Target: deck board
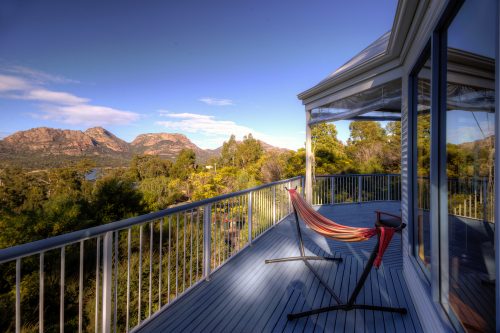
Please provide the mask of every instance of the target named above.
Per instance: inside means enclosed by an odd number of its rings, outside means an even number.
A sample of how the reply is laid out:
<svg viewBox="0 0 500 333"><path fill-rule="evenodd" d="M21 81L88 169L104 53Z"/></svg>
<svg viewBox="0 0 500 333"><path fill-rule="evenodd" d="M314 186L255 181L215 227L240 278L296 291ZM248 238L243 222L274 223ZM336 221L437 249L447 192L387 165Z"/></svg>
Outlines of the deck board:
<svg viewBox="0 0 500 333"><path fill-rule="evenodd" d="M363 310L330 312L290 321L285 317L288 313L307 310L322 306L332 305L336 302L302 262L264 264L265 259L298 255L298 251L293 222L291 217L270 230L213 274L210 280L202 282L163 310L158 316L137 330L141 332L332 332L423 332L410 297L402 272L401 243L400 235L395 236L385 255L381 269L371 271L368 279L357 300L358 303L408 307L408 315L385 313ZM375 243L374 239L358 243L343 243L327 239L303 227L306 251L310 254L343 257L344 262L312 262L312 264L340 297L345 301L354 288ZM399 213L399 202L378 202L373 203L323 206L318 209L321 213L340 223L355 226L373 226L375 209Z"/></svg>

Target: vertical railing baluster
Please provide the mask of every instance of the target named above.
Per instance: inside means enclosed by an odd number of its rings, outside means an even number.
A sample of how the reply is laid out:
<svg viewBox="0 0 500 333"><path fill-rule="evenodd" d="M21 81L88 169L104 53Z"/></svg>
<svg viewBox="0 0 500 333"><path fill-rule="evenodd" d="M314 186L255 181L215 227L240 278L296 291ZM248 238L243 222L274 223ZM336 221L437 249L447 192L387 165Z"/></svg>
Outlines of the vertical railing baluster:
<svg viewBox="0 0 500 333"><path fill-rule="evenodd" d="M100 236L96 238L97 248L96 269L96 285L95 314L95 332L98 333L99 331L99 296L100 282L99 284L100 278Z"/></svg>
<svg viewBox="0 0 500 333"><path fill-rule="evenodd" d="M193 210L191 210L190 215L190 222L189 226L190 234L189 236L190 240L190 256L189 260L190 264L189 279L189 288L192 284L192 275L193 271L192 267L193 257Z"/></svg>
<svg viewBox="0 0 500 333"><path fill-rule="evenodd" d="M276 222L276 186L273 186L273 224L277 223Z"/></svg>
<svg viewBox="0 0 500 333"><path fill-rule="evenodd" d="M196 213L196 277L198 280L199 274L199 245L200 241L199 237L200 219L200 209L198 206Z"/></svg>
<svg viewBox="0 0 500 333"><path fill-rule="evenodd" d="M183 289L182 291L184 292L186 288L186 222L187 224L186 212L184 212L183 227L183 276L182 274L183 282Z"/></svg>
<svg viewBox="0 0 500 333"><path fill-rule="evenodd" d="M117 326L118 304L118 259L119 251L118 247L119 243L119 235L117 230L113 233L115 234L114 247L114 318L113 329L114 333L118 332L117 331Z"/></svg>
<svg viewBox="0 0 500 333"><path fill-rule="evenodd" d="M362 201L362 183L361 185L362 180L362 176L358 176L358 202L361 203Z"/></svg>
<svg viewBox="0 0 500 333"><path fill-rule="evenodd" d="M171 303L170 302L171 288L171 283L170 279L171 275L171 229L172 217L170 214L168 221L168 246L167 269L168 273L167 278L167 293L168 295L167 300L167 304Z"/></svg>
<svg viewBox="0 0 500 333"><path fill-rule="evenodd" d="M44 331L44 281L45 277L44 262L45 253L41 251L39 261L40 261L39 280L39 333L43 333Z"/></svg>
<svg viewBox="0 0 500 333"><path fill-rule="evenodd" d="M212 204L208 204L204 206L203 215L203 277L208 281L210 276L211 264L211 216Z"/></svg>
<svg viewBox="0 0 500 333"><path fill-rule="evenodd" d="M79 287L78 308L78 332L82 333L83 317L83 286L84 264L84 241L80 241L80 248L79 269Z"/></svg>
<svg viewBox="0 0 500 333"><path fill-rule="evenodd" d="M179 260L178 256L179 248L179 213L177 213L176 216L176 260L175 264L176 270L175 291L176 298L178 295L178 268Z"/></svg>
<svg viewBox="0 0 500 333"><path fill-rule="evenodd" d="M61 253L60 274L60 333L64 333L64 311L65 289L65 247L64 245L61 249Z"/></svg>
<svg viewBox="0 0 500 333"><path fill-rule="evenodd" d="M484 222L488 222L488 185L485 178L483 178L483 220Z"/></svg>
<svg viewBox="0 0 500 333"><path fill-rule="evenodd" d="M149 256L149 286L148 290L149 294L148 301L148 317L150 317L152 312L152 277L153 271L152 273L153 267L153 225L154 221L150 222L150 228L149 247L150 251Z"/></svg>
<svg viewBox="0 0 500 333"><path fill-rule="evenodd" d="M112 315L111 311L112 291L112 275L113 261L112 263L113 255L113 231L108 231L110 232L105 233L103 241L103 281L102 304L102 333L111 333L111 323Z"/></svg>
<svg viewBox="0 0 500 333"><path fill-rule="evenodd" d="M129 330L129 323L130 301L130 271L131 249L131 228L129 228L127 234L127 284L126 305L126 332L130 331Z"/></svg>
<svg viewBox="0 0 500 333"><path fill-rule="evenodd" d="M252 242L252 192L249 192L248 195L248 205L247 209L248 209L247 215L248 233L248 242L251 246Z"/></svg>
<svg viewBox="0 0 500 333"><path fill-rule="evenodd" d="M161 218L159 224L160 231L159 240L159 272L158 277L159 275L158 288L158 309L162 308L161 307L162 283L162 270L163 264L162 260L163 246L163 218Z"/></svg>
<svg viewBox="0 0 500 333"><path fill-rule="evenodd" d="M143 225L140 225L139 230L139 258L138 279L138 324L140 324L142 315L141 316L142 292L142 264L143 236Z"/></svg>
<svg viewBox="0 0 500 333"><path fill-rule="evenodd" d="M21 331L21 295L20 291L21 277L21 258L17 258L16 261L16 293L15 314L15 329L16 333L20 333Z"/></svg>

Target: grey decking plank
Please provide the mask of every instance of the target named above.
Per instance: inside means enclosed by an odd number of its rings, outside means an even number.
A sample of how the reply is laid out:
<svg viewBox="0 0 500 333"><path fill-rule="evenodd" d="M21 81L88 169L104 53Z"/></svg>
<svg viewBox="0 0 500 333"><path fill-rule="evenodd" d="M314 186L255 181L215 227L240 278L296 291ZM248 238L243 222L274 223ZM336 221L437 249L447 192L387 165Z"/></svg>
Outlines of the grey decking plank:
<svg viewBox="0 0 500 333"><path fill-rule="evenodd" d="M350 279L352 268L352 264L353 256L349 256L346 260L346 266L342 278L342 286L339 295L341 300L346 303L348 299L350 291ZM346 311L333 311L336 315L335 326L335 332L344 332L345 327L346 315Z"/></svg>
<svg viewBox="0 0 500 333"><path fill-rule="evenodd" d="M406 308L408 312L406 315L402 315L403 322L405 327L405 331L411 333L415 332L415 330L412 317L411 316L410 311L399 280L399 276L396 269L391 269L387 271L389 271L391 276L392 281L392 285L395 291L396 296L398 300L398 306Z"/></svg>
<svg viewBox="0 0 500 333"><path fill-rule="evenodd" d="M355 321L354 332L359 333L363 333L365 330L365 316L367 311L356 309L355 312ZM366 293L368 281L365 282L357 298L355 303L362 304L366 304ZM360 278L366 263L365 261L356 260L357 266L357 280Z"/></svg>
<svg viewBox="0 0 500 333"><path fill-rule="evenodd" d="M262 302L258 302L249 307L244 306L244 304L232 310L236 311L235 316L222 327L223 331L237 332L242 331L245 326L251 325L251 321L256 319L256 312L260 309L262 309ZM293 271L289 271L291 267L298 270L300 262L291 262L289 263L277 263L268 265L269 270L274 271L272 278L272 280L276 280L280 283L287 280L287 274L293 274ZM273 296L283 293L280 290L279 285L274 288L267 289L270 285L266 283L266 295L262 295L263 291L259 291L259 296L269 297L269 305L272 305Z"/></svg>
<svg viewBox="0 0 500 333"><path fill-rule="evenodd" d="M348 259L347 261L348 256L343 256L343 263L338 271L338 273L335 280L335 284L333 290L338 294L342 301L343 302L347 301L344 299L342 299L340 291L341 291L343 287L344 275L346 271L349 271L349 267L347 265ZM327 313L327 317L325 327L329 329L331 328L334 329L335 327L336 320L338 313L338 311L332 311Z"/></svg>
<svg viewBox="0 0 500 333"><path fill-rule="evenodd" d="M389 270L383 267L382 272L384 276L384 279L386 283L386 289L388 293L390 301L391 306L396 307L403 307L405 304L400 304L397 295L393 280ZM406 330L404 319L407 316L397 313L391 313L393 321L396 332L409 332L409 330Z"/></svg>
<svg viewBox="0 0 500 333"><path fill-rule="evenodd" d="M321 302L325 293L328 293L324 287L319 281L320 280L315 279L320 284L316 290L311 290L309 295L312 300L311 305L311 309L319 308L321 306ZM296 332L302 332L307 330L310 331L314 329L315 323L315 316L308 316L305 321L299 321L296 326L295 329ZM328 280L328 278L325 279L330 266L335 265L335 263L325 261L323 262L318 262L315 268L319 275L321 277L325 280ZM319 253L324 256L328 255L321 249L319 249Z"/></svg>
<svg viewBox="0 0 500 333"><path fill-rule="evenodd" d="M411 302L411 297L409 293L403 273L401 270L398 270L397 273L403 294L404 295L407 306L407 308L412 319L412 321L415 331L418 333L423 331L415 308Z"/></svg>
<svg viewBox="0 0 500 333"><path fill-rule="evenodd" d="M388 291L384 271L384 265L383 263L377 271L378 281L380 295L381 305L386 306L392 306L390 295ZM386 332L396 332L396 330L393 315L387 312L382 312L382 316L384 317L384 321L385 327Z"/></svg>
<svg viewBox="0 0 500 333"><path fill-rule="evenodd" d="M252 283L253 279L257 278L258 274L265 268L264 265L260 265L252 271L255 274L241 274L240 279L236 280L234 279L226 284L230 287L226 289L222 288L221 289L220 293L214 293L210 299L206 303L210 305L199 313L192 313L192 318L188 323L182 322L183 326L179 327L177 324L173 329L179 328L184 331L193 331L200 325L202 325L205 318L211 318L207 321L212 321L211 315L212 313L223 310L227 304L226 300L235 298L236 296L232 295L232 297L226 298L225 295L230 295L236 288L236 290L241 286L246 286ZM284 245L286 242L280 242L278 248L271 249L270 257L279 252ZM258 258L262 261L262 256Z"/></svg>
<svg viewBox="0 0 500 333"><path fill-rule="evenodd" d="M297 275L293 278L287 286L287 290L290 294L290 298L283 309L281 309L281 316L276 318L275 316L269 318L264 329L265 332L269 330L272 331L281 332L288 323L287 314L293 312L293 309L301 296L301 288L300 290L295 287L297 283L301 283L303 287L303 281L307 281L310 275L311 274L306 266L302 264L302 267L299 271ZM279 313L280 309L276 308L276 313Z"/></svg>
<svg viewBox="0 0 500 333"><path fill-rule="evenodd" d="M357 258L353 257L351 263L351 270L349 278L349 289L347 299L350 297L357 283L358 278L358 274L357 263L358 262ZM345 313L344 332L350 333L355 331L356 310L352 310L350 311L341 311Z"/></svg>
<svg viewBox="0 0 500 333"><path fill-rule="evenodd" d="M192 299L184 303L182 307L176 305L177 313L171 313L165 316L167 320L174 317L173 321L168 322L168 321L158 327L159 329L164 330L170 329L174 330L179 323L185 321L185 316L195 316L199 312L207 309L207 304L210 304L214 297L220 296L218 293L224 290L222 286L226 285L245 277L244 270L240 268L258 263L261 259L260 256L257 256L253 248L248 248L249 252L253 252L248 261L241 258L236 258L232 260L242 260L238 262L231 262L227 264L228 266L222 268L213 275L210 282L205 283L203 290L197 295L196 299ZM276 242L261 242L261 247L257 250L261 253L272 254L280 249L276 247L276 244L281 244L279 235L271 235L270 240L276 240ZM223 269L232 271L234 274L223 274ZM229 267L231 263L234 267ZM193 302L195 305L193 308ZM176 315L180 313L182 315Z"/></svg>
<svg viewBox="0 0 500 333"><path fill-rule="evenodd" d="M290 313L294 313L304 311L307 301L309 291L313 288L318 288L319 283L313 273L308 270L310 269L304 268L307 273L305 281L299 281L301 293L295 304L295 305ZM293 332L296 326L298 321L306 321L306 318L299 318L287 322L283 329L283 332Z"/></svg>
<svg viewBox="0 0 500 333"><path fill-rule="evenodd" d="M364 323L365 327L365 331L369 333L375 333L376 331L375 327L376 325L375 320L374 311L364 311L364 317L365 321ZM364 302L366 304L374 304L373 301L374 297L373 296L372 283L371 278L372 277L368 276L363 290ZM363 268L366 264L366 262L363 262ZM373 275L373 268L370 274L371 275Z"/></svg>
<svg viewBox="0 0 500 333"><path fill-rule="evenodd" d="M325 312L315 316L315 321L314 332L320 332L327 331L326 322L328 314L329 313ZM328 272L328 277L327 281L328 285L334 289L335 285L335 281L338 276L340 270L339 265L343 265L346 263L342 262L335 265L330 268ZM329 292L325 292L322 299L321 307L331 306L329 305L337 304L333 297ZM335 257L339 257L341 256L335 253Z"/></svg>
<svg viewBox="0 0 500 333"><path fill-rule="evenodd" d="M376 269L372 269L369 275L372 289L372 297L373 297L372 301L374 305L382 305L381 295L380 292L378 278L378 272ZM374 317L375 329L376 332L379 333L385 332L385 319L383 315L380 311L372 311Z"/></svg>

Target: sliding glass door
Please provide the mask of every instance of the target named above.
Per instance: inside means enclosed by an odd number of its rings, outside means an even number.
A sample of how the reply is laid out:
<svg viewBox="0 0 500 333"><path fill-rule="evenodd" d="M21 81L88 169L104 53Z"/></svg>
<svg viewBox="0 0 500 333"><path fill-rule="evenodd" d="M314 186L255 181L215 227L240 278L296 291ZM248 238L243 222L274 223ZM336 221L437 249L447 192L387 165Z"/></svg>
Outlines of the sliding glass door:
<svg viewBox="0 0 500 333"><path fill-rule="evenodd" d="M445 132L440 138L445 141L446 164L439 167L445 169L446 180L441 180L440 184L446 184L446 200L440 203L440 224L445 224L440 237L440 249L447 252L442 258L448 262L441 262L441 303L457 328L470 332L493 332L495 328L495 277L494 230L495 226L494 205L494 191L495 121L495 44L496 17L497 13L495 0L484 0L476 1L468 0L463 4L443 35L447 37L446 62L446 108L439 111L445 113L445 123L440 125L440 130Z"/></svg>

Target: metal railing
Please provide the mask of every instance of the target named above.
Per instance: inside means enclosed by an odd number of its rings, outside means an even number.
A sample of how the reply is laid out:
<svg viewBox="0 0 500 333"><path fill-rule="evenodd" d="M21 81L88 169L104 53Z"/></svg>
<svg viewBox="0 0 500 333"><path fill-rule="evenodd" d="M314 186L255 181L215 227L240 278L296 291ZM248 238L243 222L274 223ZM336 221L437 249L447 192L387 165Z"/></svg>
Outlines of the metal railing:
<svg viewBox="0 0 500 333"><path fill-rule="evenodd" d="M480 177L466 177L462 178L448 178L448 211L450 215L485 221L493 223L495 219L494 212L494 178ZM419 209L430 210L430 185L428 177L419 177L417 181L418 187L418 199Z"/></svg>
<svg viewBox="0 0 500 333"><path fill-rule="evenodd" d="M0 273L4 276L0 283L12 286L12 304L7 304L9 299L2 300L1 308L4 318L14 318L6 329L17 331L85 331L106 332L129 331L155 316L158 311L173 302L204 279L209 279L211 274L253 241L291 213L292 209L285 187L297 187L302 191L302 177L295 177L246 190L216 197L132 218L0 250Z"/></svg>
<svg viewBox="0 0 500 333"><path fill-rule="evenodd" d="M333 175L317 176L313 185L313 204L317 205L347 203L358 203L372 201L397 201L401 200L401 176L398 174L356 174L354 175Z"/></svg>

